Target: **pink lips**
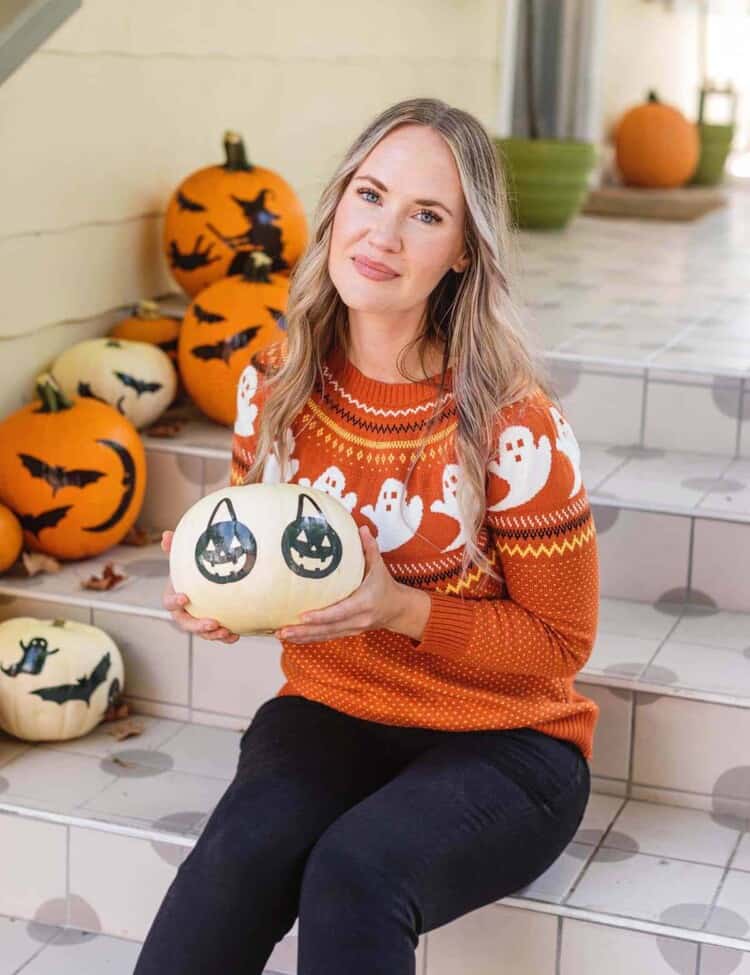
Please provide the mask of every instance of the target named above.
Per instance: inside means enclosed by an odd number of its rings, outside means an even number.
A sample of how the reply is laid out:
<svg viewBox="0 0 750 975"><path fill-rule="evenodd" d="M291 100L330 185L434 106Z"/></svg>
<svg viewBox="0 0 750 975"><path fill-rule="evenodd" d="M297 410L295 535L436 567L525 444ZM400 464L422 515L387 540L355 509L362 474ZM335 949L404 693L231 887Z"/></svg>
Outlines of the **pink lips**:
<svg viewBox="0 0 750 975"><path fill-rule="evenodd" d="M352 260L355 267L362 275L373 280L388 280L399 276L394 272L381 270L371 264L361 257L355 256Z"/></svg>

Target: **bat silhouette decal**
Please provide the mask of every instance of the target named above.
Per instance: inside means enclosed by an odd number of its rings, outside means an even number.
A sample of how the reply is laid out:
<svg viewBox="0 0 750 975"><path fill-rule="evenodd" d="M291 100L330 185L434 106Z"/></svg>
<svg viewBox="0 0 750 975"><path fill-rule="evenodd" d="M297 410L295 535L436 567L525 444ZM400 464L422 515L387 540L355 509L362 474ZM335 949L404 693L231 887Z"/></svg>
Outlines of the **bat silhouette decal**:
<svg viewBox="0 0 750 975"><path fill-rule="evenodd" d="M60 488L72 486L82 488L89 484L94 483L104 476L104 472L94 470L66 468L61 465L51 465L40 459L25 453L17 454L33 478L39 478L45 480L52 488L53 497Z"/></svg>
<svg viewBox="0 0 750 975"><path fill-rule="evenodd" d="M88 676L79 678L75 684L64 684L56 685L46 688L40 688L29 692L37 695L44 700L52 701L61 705L71 700L83 700L89 707L91 696L98 686L105 682L111 663L111 657L108 651L101 659Z"/></svg>
<svg viewBox="0 0 750 975"><path fill-rule="evenodd" d="M177 202L181 211L200 212L204 212L206 208L201 204L192 200L181 191L178 191L177 198Z"/></svg>
<svg viewBox="0 0 750 975"><path fill-rule="evenodd" d="M78 381L77 394L82 397L92 398L100 402L106 403L109 405L115 405L119 412L124 415L123 403L124 399L124 395L119 398L116 404L109 404L107 400L96 395L93 391L90 384L82 381Z"/></svg>
<svg viewBox="0 0 750 975"><path fill-rule="evenodd" d="M261 326L251 326L216 343L197 346L191 350L192 355L204 360L219 359L228 364L230 357L234 352L247 346L260 330Z"/></svg>
<svg viewBox="0 0 750 975"><path fill-rule="evenodd" d="M162 388L163 384L159 382L153 382L141 380L126 373L115 370L114 374L122 384L135 390L138 397L145 392L156 392Z"/></svg>
<svg viewBox="0 0 750 975"><path fill-rule="evenodd" d="M23 528L38 538L40 531L46 528L55 527L65 516L73 505L68 505L46 511L38 515L26 514L19 514L18 516Z"/></svg>
<svg viewBox="0 0 750 975"><path fill-rule="evenodd" d="M193 308L193 313L195 317L200 323L207 324L214 324L222 322L226 320L225 316L219 313L213 313L205 309L198 303L194 301Z"/></svg>

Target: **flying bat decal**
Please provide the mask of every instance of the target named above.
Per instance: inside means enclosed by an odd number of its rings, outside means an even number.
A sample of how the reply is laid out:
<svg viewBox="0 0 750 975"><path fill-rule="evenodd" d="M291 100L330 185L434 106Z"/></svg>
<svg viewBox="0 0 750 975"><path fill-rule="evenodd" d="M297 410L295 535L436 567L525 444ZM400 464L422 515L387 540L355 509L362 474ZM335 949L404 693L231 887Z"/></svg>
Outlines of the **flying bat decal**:
<svg viewBox="0 0 750 975"><path fill-rule="evenodd" d="M23 528L39 538L39 532L45 528L56 526L73 506L68 505L46 511L38 515L26 514L19 514L18 517Z"/></svg>
<svg viewBox="0 0 750 975"><path fill-rule="evenodd" d="M111 665L111 657L108 651L88 676L79 678L75 684L62 684L30 691L45 700L52 701L61 705L71 700L83 700L89 707L91 696L98 686L104 682Z"/></svg>
<svg viewBox="0 0 750 975"><path fill-rule="evenodd" d="M125 415L123 407L124 395L119 398L116 404L110 404L109 401L95 394L89 384L79 380L77 390L79 396L84 397L92 398L100 402L107 403L107 405L115 405L118 411L123 415Z"/></svg>
<svg viewBox="0 0 750 975"><path fill-rule="evenodd" d="M52 488L52 495L62 488L70 486L82 488L104 476L104 472L84 469L66 468L61 465L51 465L40 459L25 453L18 453L20 459L33 478L39 478L45 480Z"/></svg>
<svg viewBox="0 0 750 975"><path fill-rule="evenodd" d="M234 352L247 346L260 330L261 326L251 326L216 343L197 346L191 350L192 355L204 360L219 359L227 363Z"/></svg>
<svg viewBox="0 0 750 975"><path fill-rule="evenodd" d="M135 390L138 397L145 392L156 392L163 388L163 384L159 382L153 382L141 380L126 373L115 370L114 375L125 385Z"/></svg>
<svg viewBox="0 0 750 975"><path fill-rule="evenodd" d="M181 211L200 212L204 212L206 208L204 205L192 200L181 191L178 191L177 196L177 202Z"/></svg>
<svg viewBox="0 0 750 975"><path fill-rule="evenodd" d="M266 305L266 309L270 312L276 323L282 330L287 331L287 323L283 312L270 306Z"/></svg>
<svg viewBox="0 0 750 975"><path fill-rule="evenodd" d="M219 313L213 313L205 309L198 303L194 301L193 308L193 313L195 317L200 323L209 324L214 324L222 322L226 320L225 316Z"/></svg>

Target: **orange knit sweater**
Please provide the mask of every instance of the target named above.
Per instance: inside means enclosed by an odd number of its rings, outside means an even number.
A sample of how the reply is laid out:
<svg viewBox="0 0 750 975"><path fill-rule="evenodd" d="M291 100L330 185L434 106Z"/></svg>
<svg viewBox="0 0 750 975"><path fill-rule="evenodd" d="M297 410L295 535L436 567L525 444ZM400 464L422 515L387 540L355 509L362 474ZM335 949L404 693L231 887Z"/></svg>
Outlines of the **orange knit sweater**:
<svg viewBox="0 0 750 975"><path fill-rule="evenodd" d="M573 689L574 678L592 653L598 622L599 569L595 527L579 468L580 450L569 423L541 391L498 412L493 433L494 455L488 464L486 482L488 510L478 542L504 581L501 585L474 567L463 577L459 568L465 535L456 503L456 486L462 474L453 449L458 414L450 383L441 403L440 418L405 490L403 480L415 445L435 403L435 391L427 383L377 381L365 376L336 348L326 360L324 389L316 388L288 432L293 461L282 477L275 457L266 458L263 482L291 481L326 490L345 504L357 524L370 527L386 565L397 581L424 589L431 597L431 611L420 641L384 628L334 640L302 644L283 641L281 663L286 680L276 696L298 694L363 719L395 725L460 730L530 727L576 744L590 761L599 706ZM255 356L239 382L230 483L241 484L252 459L264 394L264 379L282 364L286 348L284 339Z"/></svg>

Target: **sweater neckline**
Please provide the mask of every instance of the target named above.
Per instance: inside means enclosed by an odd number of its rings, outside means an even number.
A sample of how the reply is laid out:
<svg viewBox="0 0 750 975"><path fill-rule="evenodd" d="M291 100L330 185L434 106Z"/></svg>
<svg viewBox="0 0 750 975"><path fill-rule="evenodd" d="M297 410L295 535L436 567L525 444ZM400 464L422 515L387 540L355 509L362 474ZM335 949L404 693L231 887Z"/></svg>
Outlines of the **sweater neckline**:
<svg viewBox="0 0 750 975"><path fill-rule="evenodd" d="M437 373L429 378L435 385L430 382L414 381L387 382L369 377L359 370L348 358L342 348L335 346L329 354L327 360L330 371L347 392L366 403L375 403L393 406L402 406L418 403L437 398L441 374ZM445 392L452 391L452 366L446 369Z"/></svg>

